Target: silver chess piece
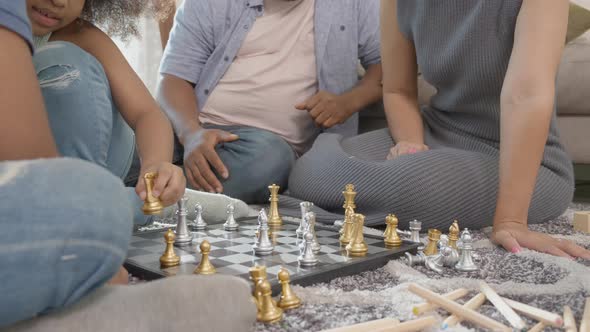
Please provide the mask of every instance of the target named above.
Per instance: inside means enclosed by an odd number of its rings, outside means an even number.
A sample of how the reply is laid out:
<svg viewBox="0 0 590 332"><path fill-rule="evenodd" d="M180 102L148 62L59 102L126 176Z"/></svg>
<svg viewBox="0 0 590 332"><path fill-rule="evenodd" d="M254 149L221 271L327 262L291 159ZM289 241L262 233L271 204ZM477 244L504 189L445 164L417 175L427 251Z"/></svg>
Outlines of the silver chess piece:
<svg viewBox="0 0 590 332"><path fill-rule="evenodd" d="M305 230L307 226L305 217L308 212L311 212L311 208L315 205L311 202L302 202L300 203L301 215L301 219L300 224L296 231L296 235L299 237L304 235Z"/></svg>
<svg viewBox="0 0 590 332"><path fill-rule="evenodd" d="M418 251L417 255L413 255L407 252L405 254L409 266L420 265L425 263L426 254L425 256L423 253L423 252Z"/></svg>
<svg viewBox="0 0 590 332"><path fill-rule="evenodd" d="M318 241L316 232L315 228L316 224L316 216L314 212L307 212L305 220L306 218L307 229L312 235L312 249L315 254L319 253L321 249L321 246Z"/></svg>
<svg viewBox="0 0 590 332"><path fill-rule="evenodd" d="M473 245L472 247L473 240L469 231L466 227L461 233L460 242L458 243L459 251L459 260L455 266L456 270L467 272L479 270L477 266L473 260Z"/></svg>
<svg viewBox="0 0 590 332"><path fill-rule="evenodd" d="M308 266L313 266L317 264L319 260L318 259L312 248L313 238L313 234L308 230L304 235L304 246L301 255L297 258L300 265L305 267Z"/></svg>
<svg viewBox="0 0 590 332"><path fill-rule="evenodd" d="M196 203L195 208L195 214L196 216L193 224L193 228L198 231L201 231L206 229L207 225L202 216L203 210L202 204Z"/></svg>
<svg viewBox="0 0 590 332"><path fill-rule="evenodd" d="M188 211L187 206L188 199L185 195L178 201L177 205L176 218L177 218L176 235L174 243L176 245L183 245L192 242L192 235L188 229L187 220Z"/></svg>
<svg viewBox="0 0 590 332"><path fill-rule="evenodd" d="M253 246L255 253L262 256L271 254L274 250L274 246L270 240L268 231L269 231L268 221L268 217L264 208L259 213L258 220L259 226L258 235Z"/></svg>
<svg viewBox="0 0 590 332"><path fill-rule="evenodd" d="M225 223L223 224L224 230L229 231L235 231L238 229L239 225L236 221L234 217L234 209L235 211L234 203L230 202L227 207L227 218Z"/></svg>
<svg viewBox="0 0 590 332"><path fill-rule="evenodd" d="M429 256L426 256L425 260L425 264L429 269L441 274L443 273L443 268L444 264L443 263L444 257L441 253L437 253L437 254Z"/></svg>
<svg viewBox="0 0 590 332"><path fill-rule="evenodd" d="M459 260L459 254L457 250L449 246L449 241L448 236L443 234L440 239L438 244L439 248L439 252L443 257L443 264L445 267L449 267L453 268Z"/></svg>
<svg viewBox="0 0 590 332"><path fill-rule="evenodd" d="M398 230L398 234L406 238L404 239L406 240L415 243L421 243L419 233L420 235L421 227L421 222L414 220L409 223L409 231Z"/></svg>

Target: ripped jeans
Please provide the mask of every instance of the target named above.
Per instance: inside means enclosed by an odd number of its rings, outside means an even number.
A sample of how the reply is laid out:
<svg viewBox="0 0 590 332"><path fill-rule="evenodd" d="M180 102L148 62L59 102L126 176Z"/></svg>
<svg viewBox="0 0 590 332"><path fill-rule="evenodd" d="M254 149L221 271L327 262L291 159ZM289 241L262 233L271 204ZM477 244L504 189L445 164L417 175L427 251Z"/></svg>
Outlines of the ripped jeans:
<svg viewBox="0 0 590 332"><path fill-rule="evenodd" d="M33 60L47 111L50 126L58 149L61 155L86 160L105 168L121 179L125 177L132 163L135 146L135 137L132 130L123 119L113 101L109 81L101 64L96 58L72 43L59 41L49 43L36 50ZM143 203L137 196L132 188L128 188L128 194L135 207L134 222L138 224L144 224L150 220L141 213Z"/></svg>
<svg viewBox="0 0 590 332"><path fill-rule="evenodd" d="M127 253L132 227L129 221L132 217L132 208L127 191L119 179L103 168L83 160L67 158L26 161L0 161L0 263L0 329L10 324L71 305L106 282L118 271Z"/></svg>

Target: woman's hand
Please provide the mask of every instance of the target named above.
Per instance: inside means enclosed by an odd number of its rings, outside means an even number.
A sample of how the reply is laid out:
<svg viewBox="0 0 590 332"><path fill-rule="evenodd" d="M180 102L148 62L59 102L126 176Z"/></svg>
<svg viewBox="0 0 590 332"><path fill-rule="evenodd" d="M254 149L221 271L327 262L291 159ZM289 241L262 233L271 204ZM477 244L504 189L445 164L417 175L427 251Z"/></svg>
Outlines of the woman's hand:
<svg viewBox="0 0 590 332"><path fill-rule="evenodd" d="M549 235L529 230L526 224L516 221L504 221L495 223L491 239L495 243L503 247L508 251L514 253L520 252L522 247L556 256L565 257L571 259L579 257L585 259L590 260L590 251L583 248L571 241L553 238Z"/></svg>
<svg viewBox="0 0 590 332"><path fill-rule="evenodd" d="M391 160L403 155L412 154L429 150L429 147L423 144L413 143L411 142L401 141L393 146L390 150L387 156L386 160Z"/></svg>
<svg viewBox="0 0 590 332"><path fill-rule="evenodd" d="M158 175L154 182L154 185L152 193L154 197L159 198L162 202L164 206L169 206L174 204L179 201L184 194L186 186L186 179L183 173L182 169L168 162L162 162L155 164L147 165L143 166L140 173L140 177L135 190L141 200L145 200L147 195L143 176L149 172L157 173Z"/></svg>

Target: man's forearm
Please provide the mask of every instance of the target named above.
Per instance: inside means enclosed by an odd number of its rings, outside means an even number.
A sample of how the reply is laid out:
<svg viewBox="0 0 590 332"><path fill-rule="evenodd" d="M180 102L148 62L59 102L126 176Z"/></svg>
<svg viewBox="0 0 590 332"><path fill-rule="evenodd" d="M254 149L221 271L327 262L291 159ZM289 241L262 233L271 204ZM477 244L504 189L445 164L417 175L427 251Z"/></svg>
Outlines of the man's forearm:
<svg viewBox="0 0 590 332"><path fill-rule="evenodd" d="M382 83L382 69L380 64L379 64L369 66L364 76L354 88L342 95L355 113L358 112L382 99L383 94Z"/></svg>
<svg viewBox="0 0 590 332"><path fill-rule="evenodd" d="M198 108L197 99L194 91L194 87L188 82L177 77L169 75L163 75L157 90L157 99L173 126L175 131L179 138L180 142L184 145L187 137L201 128L198 118Z"/></svg>

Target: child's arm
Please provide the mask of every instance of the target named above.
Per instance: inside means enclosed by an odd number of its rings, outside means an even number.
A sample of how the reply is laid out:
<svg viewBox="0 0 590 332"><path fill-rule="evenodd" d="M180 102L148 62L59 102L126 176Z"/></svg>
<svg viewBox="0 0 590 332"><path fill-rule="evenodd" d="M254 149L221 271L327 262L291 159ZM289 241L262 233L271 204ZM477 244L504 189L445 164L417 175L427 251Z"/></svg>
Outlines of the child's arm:
<svg viewBox="0 0 590 332"><path fill-rule="evenodd" d="M120 51L111 39L102 31L88 23L83 23L81 27L75 23L77 31L65 34L60 34L59 39L71 41L98 59L105 69L115 103L123 117L135 133L141 161L141 175L149 171L157 171L159 175L154 185L154 194L161 194L160 199L167 205L172 204L178 200L184 191L185 180L181 170L171 164L173 152L173 133L171 125L141 80L130 66ZM144 199L145 191L143 181L139 181L137 189L139 196Z"/></svg>

